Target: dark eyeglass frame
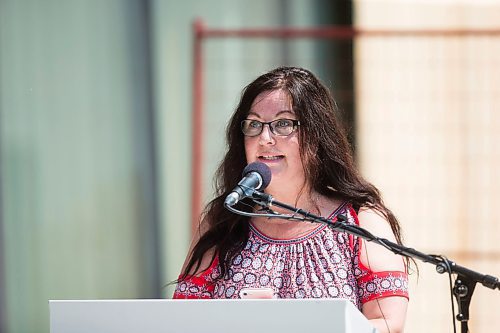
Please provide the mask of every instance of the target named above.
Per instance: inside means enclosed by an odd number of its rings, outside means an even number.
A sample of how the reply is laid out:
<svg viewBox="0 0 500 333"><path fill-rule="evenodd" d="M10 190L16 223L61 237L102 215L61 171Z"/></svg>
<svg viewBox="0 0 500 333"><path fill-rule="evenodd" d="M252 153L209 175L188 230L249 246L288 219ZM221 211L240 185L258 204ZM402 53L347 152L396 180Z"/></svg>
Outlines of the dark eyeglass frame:
<svg viewBox="0 0 500 333"><path fill-rule="evenodd" d="M277 119L270 122L262 122L258 120L254 119L246 119L241 122L241 129L244 135L249 137L253 137L258 136L262 133L263 130L265 125L268 125L270 130L273 135L282 136L288 136L295 132L300 125L300 121L292 119L282 118L278 119ZM286 121L284 120L292 122L292 130L287 134L282 134L276 133L274 128L279 121ZM244 130L246 121L247 122L256 122L261 124L260 130L257 134L251 135L246 134Z"/></svg>

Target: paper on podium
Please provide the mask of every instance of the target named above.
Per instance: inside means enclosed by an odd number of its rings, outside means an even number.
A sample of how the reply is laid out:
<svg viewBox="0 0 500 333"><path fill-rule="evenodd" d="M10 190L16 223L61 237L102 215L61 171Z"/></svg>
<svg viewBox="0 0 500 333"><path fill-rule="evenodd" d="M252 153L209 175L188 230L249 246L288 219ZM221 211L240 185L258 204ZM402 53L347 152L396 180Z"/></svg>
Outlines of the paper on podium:
<svg viewBox="0 0 500 333"><path fill-rule="evenodd" d="M317 332L348 333L373 333L377 331L350 301L339 299L251 299L247 300L53 300L49 301L50 313L50 333L132 333L158 333L162 332L203 333L207 332L222 333L264 333L268 332L307 333Z"/></svg>

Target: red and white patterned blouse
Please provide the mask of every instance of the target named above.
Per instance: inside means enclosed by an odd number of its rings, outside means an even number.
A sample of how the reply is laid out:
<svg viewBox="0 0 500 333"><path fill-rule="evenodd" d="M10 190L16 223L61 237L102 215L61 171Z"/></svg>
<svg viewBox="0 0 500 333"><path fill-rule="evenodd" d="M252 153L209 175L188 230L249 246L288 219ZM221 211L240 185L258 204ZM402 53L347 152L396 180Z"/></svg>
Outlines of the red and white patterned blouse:
<svg viewBox="0 0 500 333"><path fill-rule="evenodd" d="M341 298L350 300L360 310L363 303L378 298L390 296L402 296L408 298L408 276L406 272L396 271L373 272L359 261L361 246L360 239L346 233L333 230L326 225L320 225L308 234L297 239L283 240L267 237L250 223L249 239L244 249L233 259L225 276L221 279L216 278L219 271L217 258L202 275L189 277L178 283L173 298L184 299L239 298L239 291L243 288L273 288L275 298ZM334 222L341 213L347 217L348 223L359 224L357 215L350 203L344 203L332 213L329 218Z"/></svg>

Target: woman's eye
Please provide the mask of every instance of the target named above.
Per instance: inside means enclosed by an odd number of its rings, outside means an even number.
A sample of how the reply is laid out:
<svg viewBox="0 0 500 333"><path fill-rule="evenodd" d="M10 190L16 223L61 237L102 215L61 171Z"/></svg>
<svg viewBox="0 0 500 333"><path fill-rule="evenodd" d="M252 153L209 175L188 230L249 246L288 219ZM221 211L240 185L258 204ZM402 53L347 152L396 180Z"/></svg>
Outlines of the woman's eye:
<svg viewBox="0 0 500 333"><path fill-rule="evenodd" d="M276 126L281 127L286 127L290 126L291 122L287 120L278 120Z"/></svg>
<svg viewBox="0 0 500 333"><path fill-rule="evenodd" d="M256 121L251 121L249 125L249 127L256 128L260 128L261 124L260 122Z"/></svg>

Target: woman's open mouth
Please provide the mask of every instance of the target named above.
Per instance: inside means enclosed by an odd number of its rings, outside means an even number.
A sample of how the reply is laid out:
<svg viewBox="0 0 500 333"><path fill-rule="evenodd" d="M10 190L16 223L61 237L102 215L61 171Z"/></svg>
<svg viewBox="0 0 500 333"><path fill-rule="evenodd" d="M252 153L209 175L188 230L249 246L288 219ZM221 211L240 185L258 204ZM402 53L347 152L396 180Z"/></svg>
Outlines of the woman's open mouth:
<svg viewBox="0 0 500 333"><path fill-rule="evenodd" d="M284 159L285 156L283 155L259 155L258 158L259 161L266 162L276 162L281 160Z"/></svg>

